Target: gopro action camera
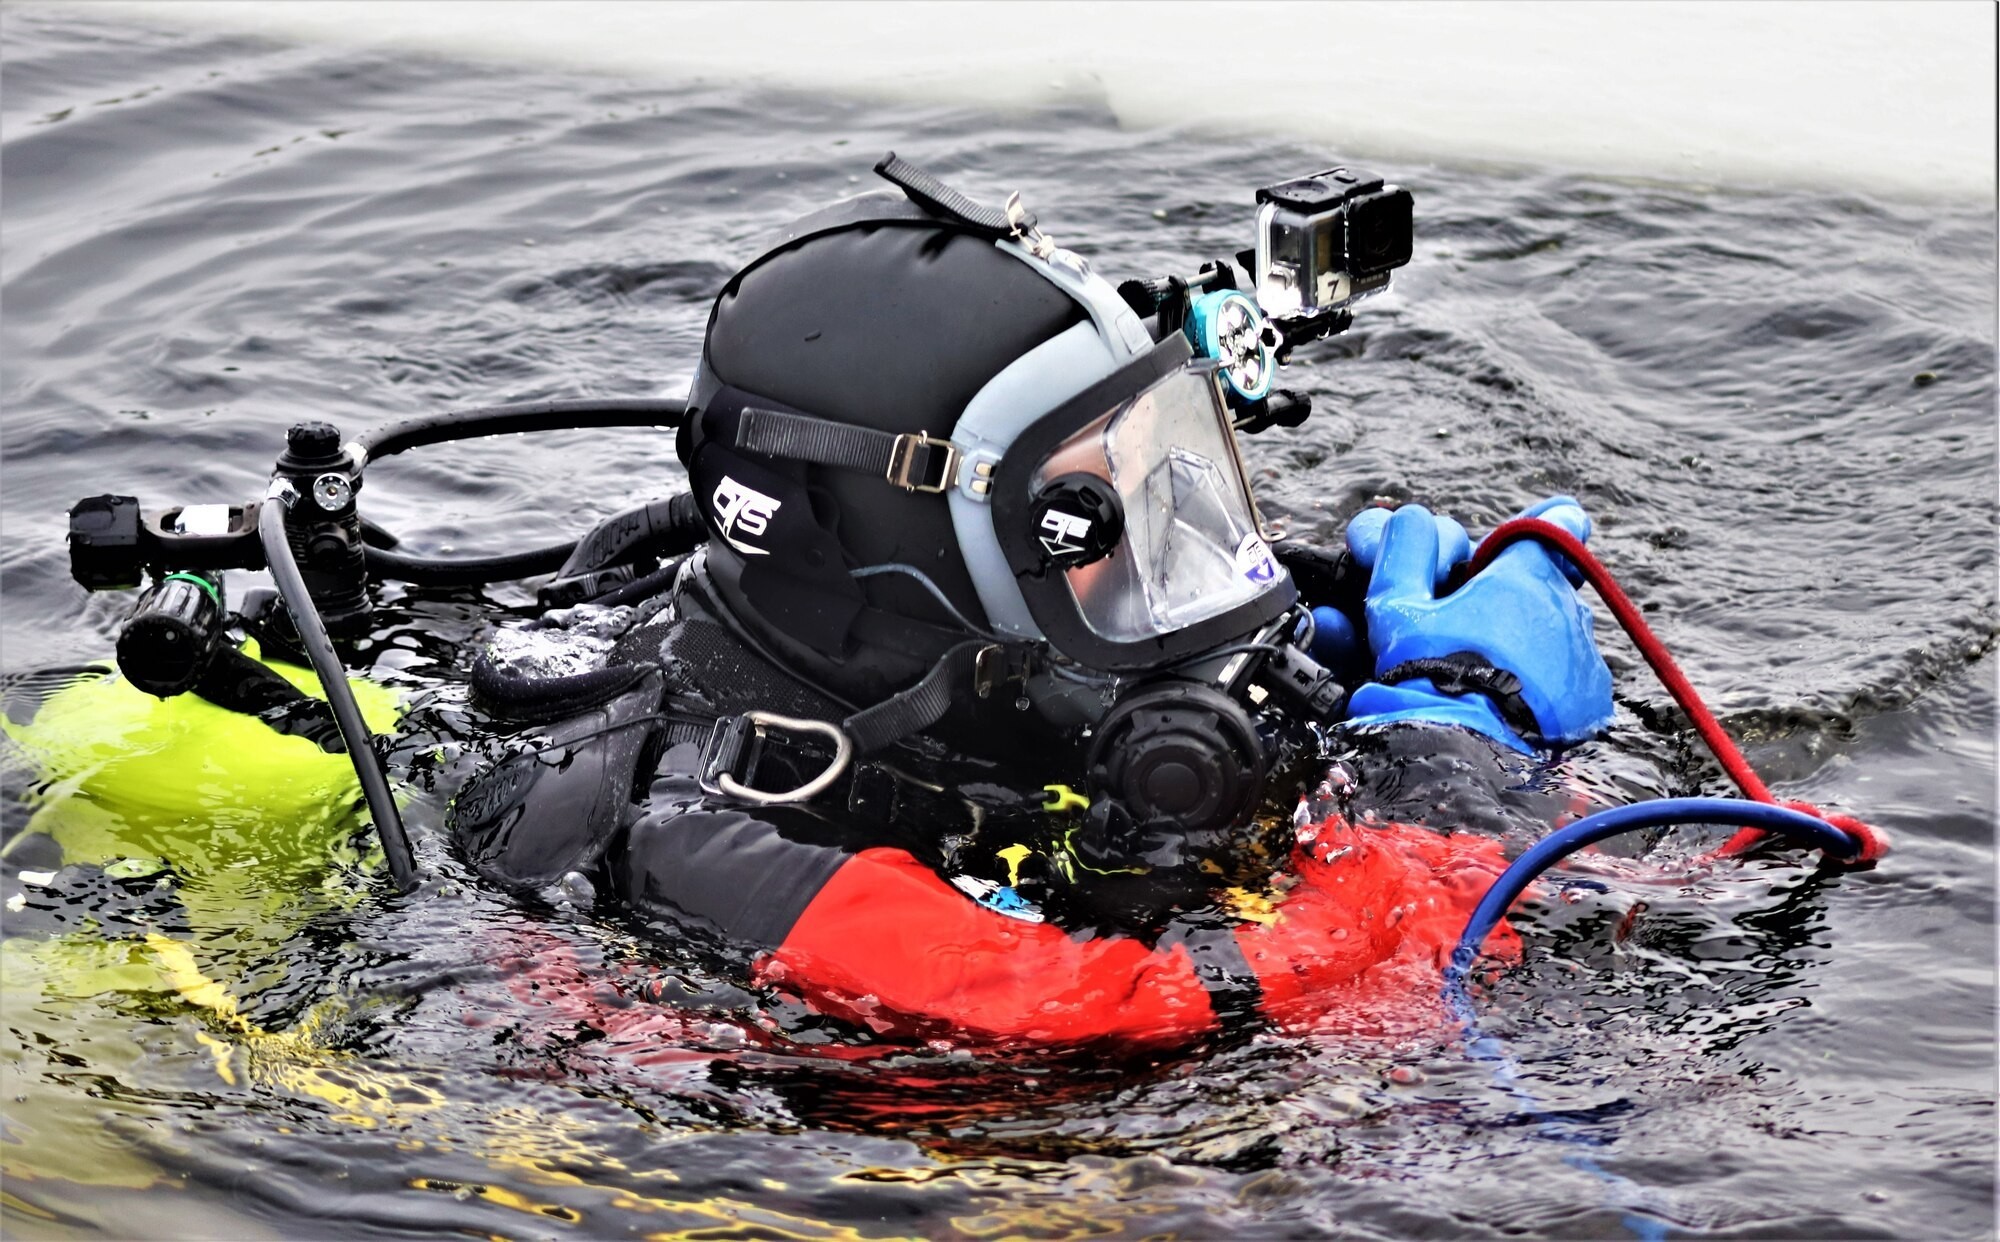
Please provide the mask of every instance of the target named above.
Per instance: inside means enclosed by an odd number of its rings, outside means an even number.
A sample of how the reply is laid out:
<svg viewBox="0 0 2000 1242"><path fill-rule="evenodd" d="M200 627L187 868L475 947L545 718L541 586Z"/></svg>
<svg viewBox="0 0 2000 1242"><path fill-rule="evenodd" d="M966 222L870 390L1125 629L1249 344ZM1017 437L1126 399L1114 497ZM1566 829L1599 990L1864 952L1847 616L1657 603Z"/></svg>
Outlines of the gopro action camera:
<svg viewBox="0 0 2000 1242"><path fill-rule="evenodd" d="M1412 198L1408 191L1360 169L1336 167L1257 190L1255 277L1256 300L1266 313L1279 320L1315 317L1342 309L1358 299L1387 286L1392 269L1409 263L1412 253Z"/></svg>

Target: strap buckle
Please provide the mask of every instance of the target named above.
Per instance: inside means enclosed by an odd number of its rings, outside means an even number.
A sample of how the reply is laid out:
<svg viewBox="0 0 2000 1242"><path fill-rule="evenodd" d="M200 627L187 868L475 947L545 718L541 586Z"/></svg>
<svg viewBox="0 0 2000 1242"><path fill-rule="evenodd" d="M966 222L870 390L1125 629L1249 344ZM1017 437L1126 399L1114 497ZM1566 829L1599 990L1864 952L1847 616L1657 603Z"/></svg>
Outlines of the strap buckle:
<svg viewBox="0 0 2000 1242"><path fill-rule="evenodd" d="M847 769L853 757L853 743L839 726L821 721L788 717L761 710L717 718L702 754L698 780L704 791L759 805L779 805L805 802L828 789ZM834 743L835 753L821 773L793 789L782 791L762 791L745 784L736 774L740 769L745 780L753 774L765 734L771 729L820 734Z"/></svg>
<svg viewBox="0 0 2000 1242"><path fill-rule="evenodd" d="M996 643L984 646L975 654L973 674L974 694L981 699L988 699L1000 685L1015 681L1025 683L1031 671L1029 655L1025 649L1017 646L1005 646Z"/></svg>
<svg viewBox="0 0 2000 1242"><path fill-rule="evenodd" d="M960 452L948 440L930 437L926 431L913 434L900 434L895 437L886 474L887 481L905 490L934 494L946 491L955 483ZM942 460L933 477L932 469L938 450L942 450ZM919 465L919 450L923 450L923 461Z"/></svg>

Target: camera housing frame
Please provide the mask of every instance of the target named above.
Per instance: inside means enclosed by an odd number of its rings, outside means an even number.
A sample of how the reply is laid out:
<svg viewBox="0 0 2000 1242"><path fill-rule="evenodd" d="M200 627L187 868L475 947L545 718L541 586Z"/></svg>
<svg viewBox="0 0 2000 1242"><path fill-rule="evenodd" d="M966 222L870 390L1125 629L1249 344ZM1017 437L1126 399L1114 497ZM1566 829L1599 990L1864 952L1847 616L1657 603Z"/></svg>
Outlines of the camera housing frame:
<svg viewBox="0 0 2000 1242"><path fill-rule="evenodd" d="M1413 249L1413 202L1409 191L1364 170L1339 166L1258 189L1253 284L1257 301L1267 314L1279 321L1317 317L1346 308L1359 299L1387 287L1393 269L1409 263Z"/></svg>

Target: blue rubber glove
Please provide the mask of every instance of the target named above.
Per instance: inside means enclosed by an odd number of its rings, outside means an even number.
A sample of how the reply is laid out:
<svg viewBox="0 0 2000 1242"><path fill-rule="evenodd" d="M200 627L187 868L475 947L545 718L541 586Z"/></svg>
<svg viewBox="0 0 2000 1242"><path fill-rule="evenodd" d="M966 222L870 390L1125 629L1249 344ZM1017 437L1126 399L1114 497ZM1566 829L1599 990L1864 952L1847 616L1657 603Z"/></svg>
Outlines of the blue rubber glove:
<svg viewBox="0 0 2000 1242"><path fill-rule="evenodd" d="M1345 667L1361 655L1361 638L1351 618L1332 606L1320 605L1311 610L1315 628L1309 651L1313 658L1327 667ZM1374 567L1384 531L1393 511L1377 507L1364 510L1353 518L1346 529L1346 544L1357 562L1365 568ZM1448 517L1436 516L1439 542L1435 582L1441 586L1455 566L1471 556L1471 543L1462 525Z"/></svg>
<svg viewBox="0 0 2000 1242"><path fill-rule="evenodd" d="M1374 507L1359 512L1348 524L1345 534L1348 549L1358 563L1371 571L1376 566L1386 529L1397 510ZM1437 535L1437 551L1434 585L1441 587L1453 569L1460 563L1470 558L1472 546L1465 528L1454 519L1443 515L1432 515ZM1551 500L1559 501L1567 498L1556 497Z"/></svg>
<svg viewBox="0 0 2000 1242"><path fill-rule="evenodd" d="M1567 745L1601 732L1613 715L1610 674L1593 640L1591 615L1565 574L1567 564L1531 540L1512 545L1481 573L1441 600L1437 586L1471 548L1462 527L1412 504L1393 511L1367 510L1349 525L1349 549L1371 573L1366 606L1369 639L1378 678L1412 662L1432 668L1429 675L1398 675L1395 685L1369 682L1349 700L1350 725L1418 720L1466 726L1526 752L1532 742ZM1526 510L1586 540L1591 522L1574 499L1556 496Z"/></svg>

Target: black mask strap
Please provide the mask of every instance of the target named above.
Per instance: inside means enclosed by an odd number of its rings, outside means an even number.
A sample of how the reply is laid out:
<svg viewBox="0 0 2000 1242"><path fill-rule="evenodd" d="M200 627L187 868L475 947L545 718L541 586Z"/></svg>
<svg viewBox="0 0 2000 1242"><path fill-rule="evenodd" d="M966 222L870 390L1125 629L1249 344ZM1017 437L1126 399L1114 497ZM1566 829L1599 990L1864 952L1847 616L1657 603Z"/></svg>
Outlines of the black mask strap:
<svg viewBox="0 0 2000 1242"><path fill-rule="evenodd" d="M920 434L897 434L817 417L745 405L738 414L733 447L759 455L835 467L878 476L907 492L942 493L956 483L958 451L948 440Z"/></svg>

